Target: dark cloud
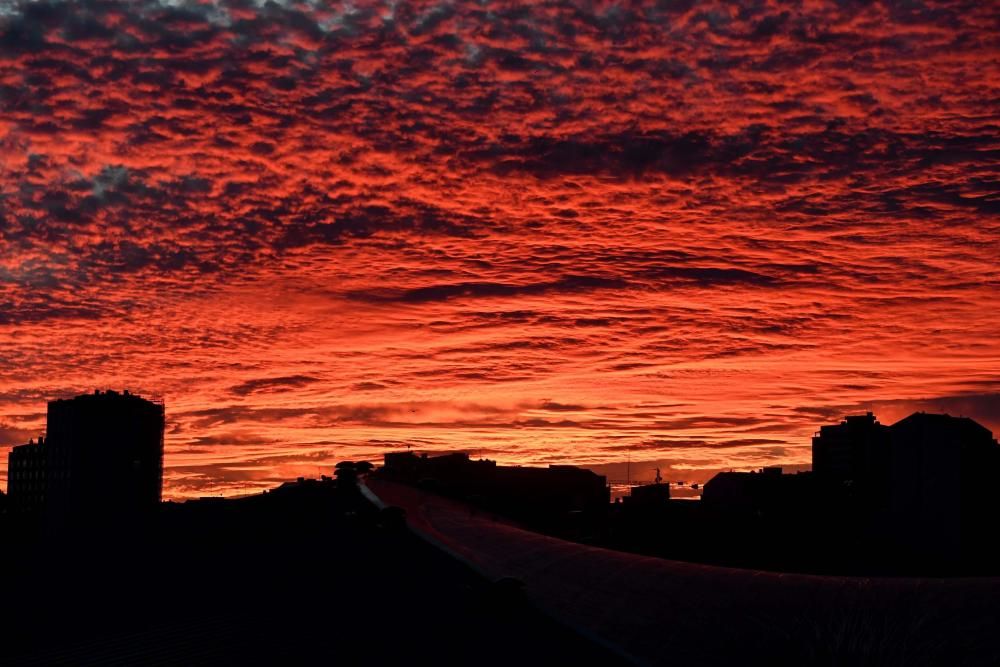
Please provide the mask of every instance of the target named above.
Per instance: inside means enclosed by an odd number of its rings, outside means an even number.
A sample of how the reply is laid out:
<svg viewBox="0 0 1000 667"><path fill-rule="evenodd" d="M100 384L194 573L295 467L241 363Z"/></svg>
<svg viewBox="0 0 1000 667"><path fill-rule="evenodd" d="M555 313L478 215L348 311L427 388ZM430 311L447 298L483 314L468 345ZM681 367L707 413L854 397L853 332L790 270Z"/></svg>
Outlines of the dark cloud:
<svg viewBox="0 0 1000 667"><path fill-rule="evenodd" d="M34 438L41 434L34 430L23 428L6 423L0 421L0 446L14 446L27 443L29 439Z"/></svg>
<svg viewBox="0 0 1000 667"><path fill-rule="evenodd" d="M567 404L550 401L546 401L541 404L540 408L544 410L560 412L562 411L571 412L581 412L587 409L584 405Z"/></svg>
<svg viewBox="0 0 1000 667"><path fill-rule="evenodd" d="M698 133L679 136L640 136L620 135L604 137L596 140L537 138L530 139L517 156L513 156L509 145L500 146L489 154L469 156L495 162L495 169L501 174L521 170L544 177L551 177L572 174L588 174L605 173L629 177L638 177L649 171L659 171L676 175L688 173L700 168L705 162L717 160L708 139Z"/></svg>
<svg viewBox="0 0 1000 667"><path fill-rule="evenodd" d="M547 282L521 285L489 282L473 282L436 285L399 291L387 290L377 290L362 292L352 292L347 295L353 299L373 301L392 301L418 304L460 298L490 298L528 296L626 288L627 284L622 280L597 276L566 276L557 280Z"/></svg>
<svg viewBox="0 0 1000 667"><path fill-rule="evenodd" d="M231 388L232 393L241 396L259 393L276 393L296 389L320 382L318 378L302 375L288 376L256 379L245 381Z"/></svg>
<svg viewBox="0 0 1000 667"><path fill-rule="evenodd" d="M604 450L612 452L626 452L663 451L680 450L692 448L717 449L742 449L753 448L754 453L768 452L772 454L784 454L771 446L787 444L784 440L780 440L768 438L741 438L718 440L710 440L675 438L649 440L640 442L604 446Z"/></svg>
<svg viewBox="0 0 1000 667"><path fill-rule="evenodd" d="M970 417L994 431L995 435L1000 433L1000 393L966 393L968 394L951 395L928 398L882 401L873 402L870 406L877 414L886 412L896 418L903 417L902 412L910 413L918 411L950 414L954 416Z"/></svg>

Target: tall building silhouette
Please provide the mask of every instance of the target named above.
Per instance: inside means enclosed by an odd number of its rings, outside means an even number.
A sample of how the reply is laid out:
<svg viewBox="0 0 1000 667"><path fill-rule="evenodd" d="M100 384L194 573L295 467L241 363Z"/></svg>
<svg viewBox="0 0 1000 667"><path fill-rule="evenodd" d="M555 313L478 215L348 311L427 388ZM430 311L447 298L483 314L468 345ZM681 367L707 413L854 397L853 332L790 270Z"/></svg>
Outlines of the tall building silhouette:
<svg viewBox="0 0 1000 667"><path fill-rule="evenodd" d="M1000 494L995 493L1000 474L1000 447L989 429L966 417L917 412L891 425L883 425L870 413L845 417L840 423L822 426L813 438L813 471L789 476L776 469L764 469L759 473L721 472L706 484L701 498L704 507L729 517L750 518L774 528L798 522L811 532L804 536L815 553L839 563L875 563L878 568L925 568L937 572L990 567L994 539L988 527L1000 511Z"/></svg>
<svg viewBox="0 0 1000 667"><path fill-rule="evenodd" d="M880 424L871 411L863 415L848 416L839 424L822 426L818 434L812 438L813 460L813 469L817 482L851 499L868 504L883 504L891 456L890 447L890 427Z"/></svg>
<svg viewBox="0 0 1000 667"><path fill-rule="evenodd" d="M100 519L104 517L145 512L156 508L161 500L163 445L165 417L164 405L127 392L98 391L70 399L55 400L48 404L46 436L33 443L13 448L9 457L9 492L11 505L16 511L38 513L55 522L86 518Z"/></svg>
<svg viewBox="0 0 1000 667"><path fill-rule="evenodd" d="M988 528L1000 508L995 489L1000 470L1000 448L989 429L968 418L917 412L891 425L891 464L885 482L888 488L888 527L909 548L945 557L954 552L992 551L993 536Z"/></svg>

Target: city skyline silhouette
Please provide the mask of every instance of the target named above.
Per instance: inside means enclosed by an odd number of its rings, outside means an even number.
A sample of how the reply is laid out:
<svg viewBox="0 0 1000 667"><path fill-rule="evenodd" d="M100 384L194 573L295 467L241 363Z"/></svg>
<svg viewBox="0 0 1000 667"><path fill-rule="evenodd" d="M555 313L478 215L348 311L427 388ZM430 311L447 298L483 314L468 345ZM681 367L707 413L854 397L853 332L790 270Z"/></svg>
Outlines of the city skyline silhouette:
<svg viewBox="0 0 1000 667"><path fill-rule="evenodd" d="M662 479L659 468L651 483L626 479L627 495L614 494L615 481L584 468L557 461L545 467L508 466L463 452L386 451L380 468L367 461L340 461L333 469L339 489L353 489L367 475L377 482L401 483L509 517L534 530L571 540L687 560L795 571L895 574L920 573L948 574L1000 572L1000 566L988 554L993 538L985 528L1000 506L991 489L1000 472L1000 445L989 430L970 418L917 412L887 426L870 411L819 427L812 439L812 468L789 473L775 465L748 472L721 471L704 484L696 501L685 484ZM160 400L151 401L129 391L99 391L49 402L46 433L10 450L8 463L10 481L1 505L4 532L27 539L64 539L100 531L102 535L156 534L163 514L173 503L162 504L166 405ZM318 480L301 477L269 491L328 487L334 478L323 474ZM685 550L665 539L668 533L701 546ZM207 496L200 500L225 501Z"/></svg>
<svg viewBox="0 0 1000 667"><path fill-rule="evenodd" d="M989 527L1000 512L1000 335L999 16L993 3L968 0L645 0L0 0L0 562L8 603L0 607L0 664L549 664L1000 665L1000 568Z"/></svg>
<svg viewBox="0 0 1000 667"><path fill-rule="evenodd" d="M159 502L164 406L128 392L96 392L50 402L47 435L11 451L12 488L0 505L0 531L10 546L0 554L13 604L0 612L0 646L13 663L118 661L188 663L194 655L210 662L251 661L315 662L331 650L314 638L335 625L356 641L335 649L340 658L396 661L429 654L448 664L509 664L530 651L533 662L564 659L605 664L668 664L660 649L664 634L682 627L669 656L698 654L713 664L731 661L752 647L754 660L939 662L962 648L975 664L987 664L998 655L992 642L1000 568L989 526L1000 507L992 483L1000 473L1000 445L989 430L967 418L918 412L887 426L869 412L820 427L813 439L813 470L790 473L774 466L751 472L721 472L707 482L701 500L671 498L671 484L660 477L613 501L608 478L571 465L505 466L461 452L386 451L381 467L366 461L342 461L317 479L300 478L251 496ZM388 608L409 612L402 622L373 625L368 617ZM207 607L185 599L208 585L222 601ZM313 576L328 566L337 587L323 596ZM100 595L110 610L88 616L80 606ZM509 641L483 655L482 647L502 634ZM853 624L851 642L841 640L843 622ZM705 615L726 622L721 629L697 619ZM953 630L958 618L966 625L960 640ZM153 592L167 582L171 596ZM397 642L377 641L388 630Z"/></svg>

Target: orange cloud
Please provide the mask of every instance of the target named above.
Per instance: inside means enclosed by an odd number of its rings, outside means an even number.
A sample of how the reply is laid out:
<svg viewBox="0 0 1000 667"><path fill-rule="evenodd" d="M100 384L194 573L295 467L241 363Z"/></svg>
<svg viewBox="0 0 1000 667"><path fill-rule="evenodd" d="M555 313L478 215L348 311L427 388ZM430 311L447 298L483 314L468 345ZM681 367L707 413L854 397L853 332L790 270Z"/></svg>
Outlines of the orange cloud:
<svg viewBox="0 0 1000 667"><path fill-rule="evenodd" d="M987 3L805 3L791 10L776 3L667 3L639 9L612 3L372 3L318 7L302 3L80 2L48 2L17 2L0 14L0 445L10 446L42 428L45 400L98 387L128 387L167 399L167 497L249 491L391 447L468 448L508 462L614 465L630 450L698 479L717 469L809 461L809 436L818 424L873 405L887 416L914 406L968 411L996 429L1000 366L994 310L1000 288L996 106L998 24Z"/></svg>

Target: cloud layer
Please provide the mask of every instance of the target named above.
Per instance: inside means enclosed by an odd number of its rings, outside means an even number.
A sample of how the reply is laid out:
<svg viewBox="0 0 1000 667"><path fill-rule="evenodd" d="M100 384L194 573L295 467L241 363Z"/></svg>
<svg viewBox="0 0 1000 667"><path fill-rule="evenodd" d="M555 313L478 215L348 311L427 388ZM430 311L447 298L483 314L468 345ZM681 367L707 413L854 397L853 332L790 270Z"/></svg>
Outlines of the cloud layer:
<svg viewBox="0 0 1000 667"><path fill-rule="evenodd" d="M996 431L1000 360L995 311L1000 284L1000 106L996 12L982 2L509 3L499 2L380 3L112 1L0 4L0 445L14 445L40 425L46 399L100 386L130 387L166 398L168 410L168 496L249 490L353 456L375 457L389 447L466 447L506 461L614 464L629 450L702 477L716 469L808 460L808 437L817 424L871 404L971 409Z"/></svg>

